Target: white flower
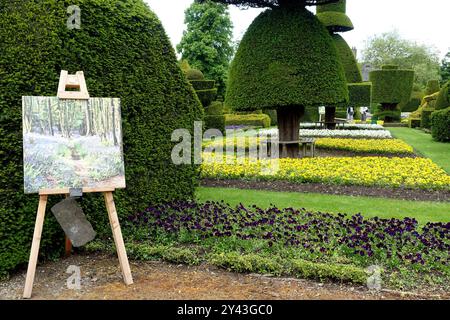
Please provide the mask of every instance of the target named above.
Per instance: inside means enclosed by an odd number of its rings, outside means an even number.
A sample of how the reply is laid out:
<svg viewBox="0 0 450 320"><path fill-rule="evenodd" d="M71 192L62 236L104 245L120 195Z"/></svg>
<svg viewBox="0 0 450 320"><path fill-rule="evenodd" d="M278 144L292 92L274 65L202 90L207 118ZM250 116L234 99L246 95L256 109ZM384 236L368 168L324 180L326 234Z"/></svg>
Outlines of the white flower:
<svg viewBox="0 0 450 320"><path fill-rule="evenodd" d="M349 138L372 139L392 139L392 136L390 132L386 130L329 130L325 129L321 130L317 129L300 129L300 137L306 137L329 138ZM264 135L268 135L273 137L278 135L278 129L269 129L267 130L261 130L258 132L260 136Z"/></svg>

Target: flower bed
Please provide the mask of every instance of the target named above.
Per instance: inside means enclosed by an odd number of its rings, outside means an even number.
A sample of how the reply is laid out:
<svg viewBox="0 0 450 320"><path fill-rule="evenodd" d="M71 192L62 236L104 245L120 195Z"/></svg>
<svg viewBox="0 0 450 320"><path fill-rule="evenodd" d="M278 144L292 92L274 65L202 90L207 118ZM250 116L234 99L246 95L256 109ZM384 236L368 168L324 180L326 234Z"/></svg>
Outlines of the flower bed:
<svg viewBox="0 0 450 320"><path fill-rule="evenodd" d="M316 141L316 147L324 149L335 150L342 150L356 152L374 153L407 154L414 154L414 149L403 141L399 139L351 139L329 138L321 138Z"/></svg>
<svg viewBox="0 0 450 320"><path fill-rule="evenodd" d="M342 128L341 124L338 129L347 130L385 130L385 129L382 125L376 124L350 124L345 123ZM313 123L301 123L300 126L301 129L313 129L317 128L317 125Z"/></svg>
<svg viewBox="0 0 450 320"><path fill-rule="evenodd" d="M227 267L237 271L270 272L276 274L297 274L301 276L347 280L365 283L364 270L362 276L356 267L364 268L373 265L377 265L388 271L407 270L405 276L411 277L413 272L418 272L420 277L426 272L446 277L450 276L449 262L450 238L450 223L430 223L420 227L415 219L366 219L361 215L352 216L316 213L291 208L279 209L274 207L263 209L255 207L247 208L242 205L235 207L222 203L209 202L202 204L191 202L175 202L151 207L143 212L130 216L128 221L134 240L151 240L153 244L158 243L165 245L177 243L191 246L195 244L218 265ZM394 277L386 277L390 282Z"/></svg>
<svg viewBox="0 0 450 320"><path fill-rule="evenodd" d="M328 138L342 138L365 139L392 139L391 131L383 130L329 130L325 129L321 130L317 129L300 129L300 137L305 137ZM278 129L270 129L268 130L260 130L259 133L261 135L265 135L278 136Z"/></svg>
<svg viewBox="0 0 450 320"><path fill-rule="evenodd" d="M450 190L450 176L442 169L429 159L419 158L396 158L374 157L315 158L297 159L278 159L279 169L270 173L265 169L272 165L268 160L244 159L237 161L235 157L225 157L224 161L220 161L211 154L205 153L204 157L205 161L202 166L202 178L227 179L262 180L283 180L298 183L320 183L344 185L354 185L418 189L439 190Z"/></svg>

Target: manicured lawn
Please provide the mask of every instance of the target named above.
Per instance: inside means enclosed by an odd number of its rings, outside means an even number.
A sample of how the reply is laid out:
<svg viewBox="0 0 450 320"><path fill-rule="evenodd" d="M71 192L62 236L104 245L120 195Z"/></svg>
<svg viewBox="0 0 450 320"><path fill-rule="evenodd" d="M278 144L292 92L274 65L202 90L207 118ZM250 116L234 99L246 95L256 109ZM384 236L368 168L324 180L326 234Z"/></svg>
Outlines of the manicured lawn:
<svg viewBox="0 0 450 320"><path fill-rule="evenodd" d="M367 197L337 196L333 195L280 192L248 190L225 188L210 188L200 187L197 192L198 200L202 202L209 201L219 201L223 200L231 205L235 205L241 203L247 206L256 205L263 208L267 208L272 204L280 208L284 208L291 207L333 213L341 213L354 214L361 213L367 217L372 217L377 216L381 218L400 218L409 217L417 219L420 223L433 222L450 222L450 202L432 202L412 201Z"/></svg>
<svg viewBox="0 0 450 320"><path fill-rule="evenodd" d="M450 143L445 143L437 142L432 139L431 135L416 129L404 128L388 128L395 137L403 140L412 146L417 151L422 155L431 159L445 170L450 174Z"/></svg>

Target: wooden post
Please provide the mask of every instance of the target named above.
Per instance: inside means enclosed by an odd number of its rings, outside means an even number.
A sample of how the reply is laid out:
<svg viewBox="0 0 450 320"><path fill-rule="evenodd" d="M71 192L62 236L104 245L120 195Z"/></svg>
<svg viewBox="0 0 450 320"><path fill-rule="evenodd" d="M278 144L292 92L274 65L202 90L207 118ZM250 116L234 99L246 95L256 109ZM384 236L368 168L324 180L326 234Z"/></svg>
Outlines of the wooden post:
<svg viewBox="0 0 450 320"><path fill-rule="evenodd" d="M71 256L72 248L72 244L70 240L66 235L65 237L65 256L66 258ZM66 194L65 198L66 197L67 198L71 195Z"/></svg>
<svg viewBox="0 0 450 320"><path fill-rule="evenodd" d="M125 284L129 285L133 284L133 281L129 264L124 243L118 217L113 198L112 192L105 192L104 194L105 202L108 213L110 223L117 252Z"/></svg>
<svg viewBox="0 0 450 320"><path fill-rule="evenodd" d="M40 195L39 203L36 220L31 250L26 279L25 287L23 297L26 298L31 298L32 289L34 281L37 261L39 252L40 243L42 232L45 215L46 206L48 197L47 195Z"/></svg>

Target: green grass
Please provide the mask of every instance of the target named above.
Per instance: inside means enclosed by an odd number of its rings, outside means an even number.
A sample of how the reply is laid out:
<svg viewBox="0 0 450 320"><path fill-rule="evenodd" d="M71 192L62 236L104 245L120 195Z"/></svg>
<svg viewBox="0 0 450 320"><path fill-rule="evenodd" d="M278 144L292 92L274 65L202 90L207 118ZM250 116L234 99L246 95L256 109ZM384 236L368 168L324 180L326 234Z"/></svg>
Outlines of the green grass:
<svg viewBox="0 0 450 320"><path fill-rule="evenodd" d="M401 139L412 146L418 153L425 157L430 158L434 162L443 168L446 172L450 174L450 143L437 142L432 139L431 135L417 129L403 128L387 128L392 133L394 137Z"/></svg>
<svg viewBox="0 0 450 320"><path fill-rule="evenodd" d="M428 222L450 222L450 202L439 202L411 201L381 198L367 197L359 197L304 193L282 192L246 190L227 188L210 188L202 187L197 189L197 199L202 202L209 201L219 201L223 200L231 205L236 205L241 203L247 206L256 205L262 208L267 208L272 204L280 208L303 208L314 211L319 211L333 213L362 214L366 217L395 218L399 218L410 217L415 218L422 224Z"/></svg>

